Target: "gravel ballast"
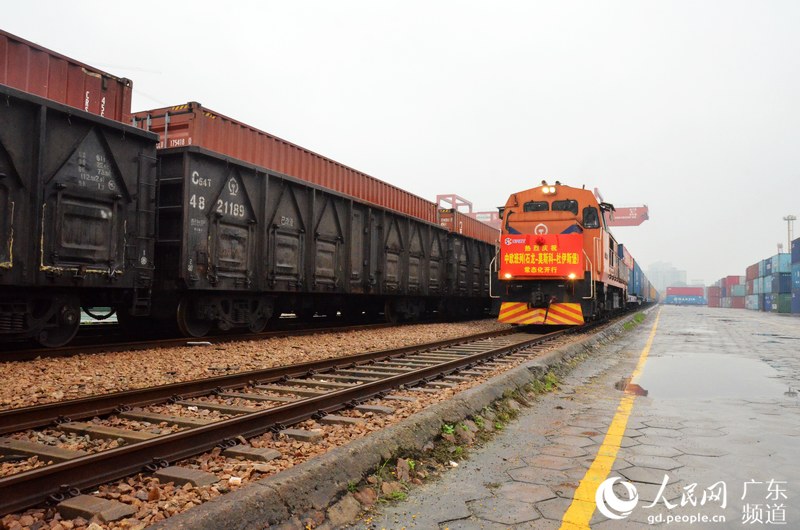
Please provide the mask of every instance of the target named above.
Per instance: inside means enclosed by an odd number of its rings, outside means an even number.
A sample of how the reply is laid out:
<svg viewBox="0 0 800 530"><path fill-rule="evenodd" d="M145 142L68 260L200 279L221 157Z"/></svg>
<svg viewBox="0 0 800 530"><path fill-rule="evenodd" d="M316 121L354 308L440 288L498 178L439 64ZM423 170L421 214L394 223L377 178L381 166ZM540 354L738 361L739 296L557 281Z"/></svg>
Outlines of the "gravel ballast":
<svg viewBox="0 0 800 530"><path fill-rule="evenodd" d="M285 365L443 340L480 332L507 329L508 325L491 320L441 324L420 324L372 330L326 332L308 336L262 339L240 342L214 342L220 340L209 336L210 346L192 346L99 354L78 355L66 358L44 358L27 361L0 363L4 383L0 389L0 410L38 405L94 395L147 387Z"/></svg>

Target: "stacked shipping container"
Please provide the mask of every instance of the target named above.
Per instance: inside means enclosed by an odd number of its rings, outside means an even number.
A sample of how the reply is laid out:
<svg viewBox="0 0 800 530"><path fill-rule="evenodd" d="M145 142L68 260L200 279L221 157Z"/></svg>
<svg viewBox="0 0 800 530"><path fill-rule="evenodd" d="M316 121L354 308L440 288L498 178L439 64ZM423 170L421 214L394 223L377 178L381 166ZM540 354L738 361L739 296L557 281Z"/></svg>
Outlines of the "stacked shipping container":
<svg viewBox="0 0 800 530"><path fill-rule="evenodd" d="M665 304L680 305L706 305L705 290L703 287L694 287L672 286L666 288Z"/></svg>
<svg viewBox="0 0 800 530"><path fill-rule="evenodd" d="M780 253L762 261L764 273L762 280L762 293L763 299L761 305L761 311L784 313L791 313L791 254L787 253Z"/></svg>
<svg viewBox="0 0 800 530"><path fill-rule="evenodd" d="M712 286L708 288L708 307L737 308L745 308L747 287L746 282L746 276L740 276L732 275L720 279Z"/></svg>
<svg viewBox="0 0 800 530"><path fill-rule="evenodd" d="M746 292L745 299L745 308L751 310L760 310L762 305L762 282L759 275L760 264L756 263L746 268L745 283L745 288Z"/></svg>
<svg viewBox="0 0 800 530"><path fill-rule="evenodd" d="M791 313L800 313L800 237L791 242L791 269Z"/></svg>
<svg viewBox="0 0 800 530"><path fill-rule="evenodd" d="M731 276L721 279L708 289L708 307L729 307L780 313L800 313L800 238L791 242L791 253L780 253L747 267L745 277Z"/></svg>

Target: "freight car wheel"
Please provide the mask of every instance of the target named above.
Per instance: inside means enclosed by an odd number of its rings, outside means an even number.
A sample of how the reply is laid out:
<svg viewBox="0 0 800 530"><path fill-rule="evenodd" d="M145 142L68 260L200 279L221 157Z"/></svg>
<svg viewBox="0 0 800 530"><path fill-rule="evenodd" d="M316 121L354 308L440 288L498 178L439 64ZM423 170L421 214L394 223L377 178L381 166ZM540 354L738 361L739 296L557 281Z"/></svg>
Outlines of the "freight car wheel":
<svg viewBox="0 0 800 530"><path fill-rule="evenodd" d="M208 320L196 318L194 308L194 302L188 298L182 298L178 304L177 311L177 324L180 331L184 336L199 338L206 336L212 327L212 322Z"/></svg>
<svg viewBox="0 0 800 530"><path fill-rule="evenodd" d="M44 347L49 347L53 348L63 346L71 341L77 333L80 325L80 305L78 300L74 298L69 298L65 299L57 299L54 303L55 310L44 328L39 334L37 338L37 342Z"/></svg>
<svg viewBox="0 0 800 530"><path fill-rule="evenodd" d="M263 332L266 328L270 319L265 316L261 315L258 317L248 325L248 330L252 333L259 333Z"/></svg>
<svg viewBox="0 0 800 530"><path fill-rule="evenodd" d="M393 324L397 324L401 322L402 318L401 314L397 310L394 303L389 300L387 300L384 307L384 317L387 322Z"/></svg>

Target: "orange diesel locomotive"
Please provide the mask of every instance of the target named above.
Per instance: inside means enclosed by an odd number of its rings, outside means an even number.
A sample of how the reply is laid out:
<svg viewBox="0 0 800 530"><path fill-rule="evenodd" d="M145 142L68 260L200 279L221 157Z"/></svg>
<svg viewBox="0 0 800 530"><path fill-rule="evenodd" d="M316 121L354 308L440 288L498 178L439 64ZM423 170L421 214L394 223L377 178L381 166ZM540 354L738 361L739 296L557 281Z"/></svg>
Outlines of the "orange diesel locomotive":
<svg viewBox="0 0 800 530"><path fill-rule="evenodd" d="M564 185L557 181L552 185L543 180L541 186L512 194L501 211L502 227L498 265L501 304L499 318L500 322L518 324L580 325L610 312L624 309L627 305L653 301L657 295L630 256L607 229L606 218L614 209L611 204L599 202L591 191Z"/></svg>

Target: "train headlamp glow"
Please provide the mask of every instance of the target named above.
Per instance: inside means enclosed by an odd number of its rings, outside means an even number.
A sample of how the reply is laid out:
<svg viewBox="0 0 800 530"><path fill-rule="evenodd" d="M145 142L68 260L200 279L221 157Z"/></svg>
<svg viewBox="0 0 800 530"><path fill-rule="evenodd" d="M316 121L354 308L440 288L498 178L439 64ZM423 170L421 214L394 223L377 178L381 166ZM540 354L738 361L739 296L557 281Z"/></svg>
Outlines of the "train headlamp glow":
<svg viewBox="0 0 800 530"><path fill-rule="evenodd" d="M511 279L513 277L511 273L505 273L504 276L505 279Z"/></svg>
<svg viewBox="0 0 800 530"><path fill-rule="evenodd" d="M568 276L568 277L570 280L574 280L576 278L576 274L574 273L570 273Z"/></svg>
<svg viewBox="0 0 800 530"><path fill-rule="evenodd" d="M547 195L548 194L555 194L556 190L557 189L553 186L543 185L542 188L542 193Z"/></svg>

